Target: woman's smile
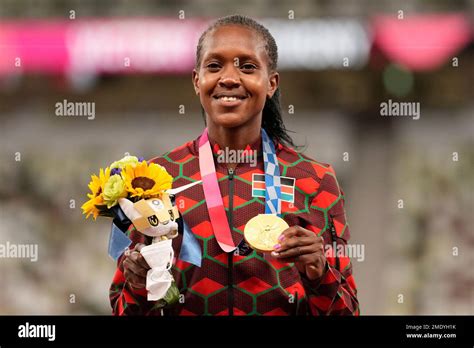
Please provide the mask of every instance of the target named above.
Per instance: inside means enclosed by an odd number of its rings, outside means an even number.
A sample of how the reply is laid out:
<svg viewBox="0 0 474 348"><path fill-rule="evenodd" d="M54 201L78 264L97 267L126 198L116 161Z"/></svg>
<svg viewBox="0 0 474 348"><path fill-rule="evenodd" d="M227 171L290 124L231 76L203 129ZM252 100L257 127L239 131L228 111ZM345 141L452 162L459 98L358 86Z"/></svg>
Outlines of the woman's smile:
<svg viewBox="0 0 474 348"><path fill-rule="evenodd" d="M248 98L248 94L244 93L233 92L229 91L230 92L223 92L217 93L212 96L214 103L215 103L219 106L221 106L227 108L232 108L237 107L243 104Z"/></svg>

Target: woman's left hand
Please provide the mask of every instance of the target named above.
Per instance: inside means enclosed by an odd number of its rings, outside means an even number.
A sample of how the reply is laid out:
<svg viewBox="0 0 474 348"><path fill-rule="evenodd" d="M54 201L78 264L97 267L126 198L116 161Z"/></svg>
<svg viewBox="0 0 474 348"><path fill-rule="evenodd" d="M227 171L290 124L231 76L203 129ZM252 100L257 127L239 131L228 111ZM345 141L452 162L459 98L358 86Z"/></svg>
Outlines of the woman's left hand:
<svg viewBox="0 0 474 348"><path fill-rule="evenodd" d="M324 241L322 237L316 235L315 233L300 226L292 226L282 232L279 238L279 243L274 246L274 251L270 254L282 262L289 263L294 262L299 272L305 274L308 279L315 280L323 276L326 264L326 259L324 251Z"/></svg>

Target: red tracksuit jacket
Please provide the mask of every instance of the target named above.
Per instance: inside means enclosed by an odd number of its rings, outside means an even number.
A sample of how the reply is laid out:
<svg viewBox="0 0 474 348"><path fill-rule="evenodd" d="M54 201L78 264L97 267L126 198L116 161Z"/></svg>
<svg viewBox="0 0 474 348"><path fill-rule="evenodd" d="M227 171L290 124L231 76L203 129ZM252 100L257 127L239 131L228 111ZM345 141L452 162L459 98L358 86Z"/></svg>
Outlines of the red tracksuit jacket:
<svg viewBox="0 0 474 348"><path fill-rule="evenodd" d="M284 263L251 249L242 239L245 225L252 217L265 212L265 198L258 196L252 188L258 187L258 177L252 174L264 174L264 165L261 153L261 139L246 148L258 151L257 165L252 167L250 163L239 163L233 172L228 170L225 164L215 160L217 177L235 244L240 246L236 252L228 254L221 250L214 236L208 214L201 183L178 194L175 200L182 216L198 241L202 252L202 264L200 268L178 259L182 240L182 231L173 241L173 247L177 258L172 270L173 275L182 296L178 304L163 311L164 315L359 315L356 285L352 273L351 260L345 256L340 257L327 256L327 268L321 279L311 281L298 271L294 265ZM281 176L289 179L281 181L288 184L284 191L290 195L282 203L282 217L290 226L299 225L323 237L326 244L346 244L350 236L344 209L344 197L331 166L317 162L281 144L275 144ZM128 285L123 275L123 255L118 261L118 266L110 290L110 299L114 315L162 315L162 310L154 308L154 302L146 300L146 289L134 290ZM174 178L173 189L201 179L199 169L199 137L151 161L165 167ZM132 227L127 231L133 242L130 249L137 243L149 244L150 240ZM220 146L210 142L216 157Z"/></svg>

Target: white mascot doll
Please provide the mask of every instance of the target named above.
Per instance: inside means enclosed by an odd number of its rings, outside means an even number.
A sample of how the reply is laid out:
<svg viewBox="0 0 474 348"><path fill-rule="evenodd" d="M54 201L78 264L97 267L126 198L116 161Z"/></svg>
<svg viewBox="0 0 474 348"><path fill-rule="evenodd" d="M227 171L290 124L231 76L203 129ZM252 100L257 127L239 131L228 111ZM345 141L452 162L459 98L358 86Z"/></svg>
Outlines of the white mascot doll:
<svg viewBox="0 0 474 348"><path fill-rule="evenodd" d="M126 198L119 199L119 204L122 210L138 231L153 238L152 244L142 248L141 252L151 269L147 272L146 288L148 292L148 300L153 301L160 300L165 296L173 281L173 277L170 272L173 261L174 254L172 246L172 239L178 235L178 226L176 219L180 216L177 207L172 205L169 194L164 192L159 198L143 199L134 203Z"/></svg>

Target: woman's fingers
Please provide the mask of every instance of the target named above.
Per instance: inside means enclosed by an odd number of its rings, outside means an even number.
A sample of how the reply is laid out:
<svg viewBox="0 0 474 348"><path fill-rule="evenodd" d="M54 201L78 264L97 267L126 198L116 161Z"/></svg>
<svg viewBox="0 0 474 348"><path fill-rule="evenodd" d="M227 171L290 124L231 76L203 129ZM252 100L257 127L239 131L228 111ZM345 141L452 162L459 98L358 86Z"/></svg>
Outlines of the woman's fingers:
<svg viewBox="0 0 474 348"><path fill-rule="evenodd" d="M127 269L124 272L124 276L131 287L135 288L139 288L137 289L144 288L146 285L146 279L145 277L141 277L135 274L134 274L131 270Z"/></svg>
<svg viewBox="0 0 474 348"><path fill-rule="evenodd" d="M272 252L272 256L277 257L279 261L288 263L291 262L296 262L300 264L309 263L313 263L320 255L324 253L324 239L321 237L314 234L314 232L307 230L298 226L294 226L284 231L280 243L275 246L275 250Z"/></svg>
<svg viewBox="0 0 474 348"><path fill-rule="evenodd" d="M134 255L133 256L133 260L137 262L140 266L147 270L151 269L146 260L141 253L141 249L147 245L139 243L137 244L136 244L130 256Z"/></svg>
<svg viewBox="0 0 474 348"><path fill-rule="evenodd" d="M140 252L145 245L140 243L136 244L134 248L126 253L126 257L123 262L124 272L124 276L131 287L139 289L146 287L146 279L147 273L150 268L148 264L143 256Z"/></svg>
<svg viewBox="0 0 474 348"><path fill-rule="evenodd" d="M315 243L316 240L314 235L310 237L296 237L284 240L275 246L275 252L279 252L301 246L311 245Z"/></svg>
<svg viewBox="0 0 474 348"><path fill-rule="evenodd" d="M140 252L141 252L141 249L146 246L145 244L141 243L137 243L134 248L133 250Z"/></svg>
<svg viewBox="0 0 474 348"><path fill-rule="evenodd" d="M280 243L275 246L275 252L280 253L287 250L299 247L308 246L312 246L316 249L312 251L315 251L320 249L323 250L324 248L324 241L322 237L316 236L313 232L309 232L312 234L308 236L307 235L300 237L296 236L291 238L287 238L283 239Z"/></svg>
<svg viewBox="0 0 474 348"><path fill-rule="evenodd" d="M279 242L274 248L272 256L276 258L281 262L286 263L294 263L300 273L305 273L309 279L318 279L324 272L324 267L326 260L324 250L324 240L321 236L317 236L314 232L303 228L300 226L293 226L283 231L279 238Z"/></svg>
<svg viewBox="0 0 474 348"><path fill-rule="evenodd" d="M279 259L286 258L297 258L307 254L312 254L317 252L321 250L318 245L310 244L312 245L298 246L292 247L292 248L280 251L276 251L272 252L272 255Z"/></svg>
<svg viewBox="0 0 474 348"><path fill-rule="evenodd" d="M124 260L123 264L124 268L129 270L138 276L145 277L146 277L147 273L148 270L141 266L136 260L136 255L133 254L136 252L132 252L131 256Z"/></svg>
<svg viewBox="0 0 474 348"><path fill-rule="evenodd" d="M279 262L286 263L298 263L302 265L309 263L310 263L318 256L314 253L312 254L305 254L297 256L289 257L281 257L275 256L277 257Z"/></svg>
<svg viewBox="0 0 474 348"><path fill-rule="evenodd" d="M297 236L309 236L314 235L314 232L308 230L301 227L302 226L295 225L297 226L292 226L288 228L282 232L279 238L280 243L286 239L288 239Z"/></svg>
<svg viewBox="0 0 474 348"><path fill-rule="evenodd" d="M143 269L147 271L151 268L148 264L146 260L142 254L138 253L136 261Z"/></svg>
<svg viewBox="0 0 474 348"><path fill-rule="evenodd" d="M146 281L146 271L144 269L128 258L123 262L124 272L124 276L128 283L133 287L137 288L141 288L145 287Z"/></svg>

